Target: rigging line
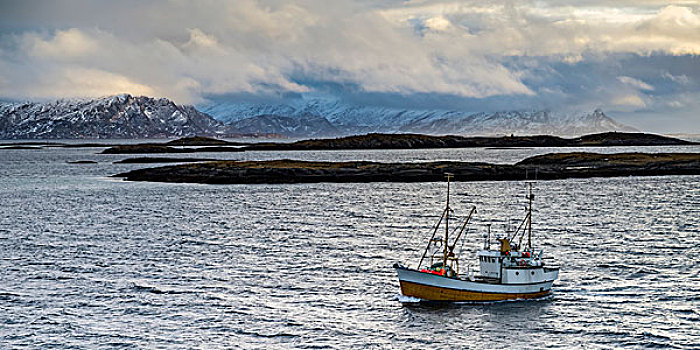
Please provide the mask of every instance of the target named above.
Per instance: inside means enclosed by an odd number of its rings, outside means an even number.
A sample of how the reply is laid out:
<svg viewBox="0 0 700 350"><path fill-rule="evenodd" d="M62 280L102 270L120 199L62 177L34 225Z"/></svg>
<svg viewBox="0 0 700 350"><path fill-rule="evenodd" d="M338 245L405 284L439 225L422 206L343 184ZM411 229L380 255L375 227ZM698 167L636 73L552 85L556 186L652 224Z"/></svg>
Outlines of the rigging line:
<svg viewBox="0 0 700 350"><path fill-rule="evenodd" d="M462 256L463 249L466 239L462 239L461 246L460 244L458 256ZM471 268L471 262L469 259L466 265L468 274ZM464 233L465 237L467 237L469 233L469 227L467 227L465 232ZM458 254L456 253L455 253L456 255Z"/></svg>
<svg viewBox="0 0 700 350"><path fill-rule="evenodd" d="M455 247L458 241L461 237L467 227L468 224L473 214L476 213L476 206L472 206L472 207L468 215L461 226L461 228L457 236L454 240L453 244L449 247L450 252L453 253Z"/></svg>
<svg viewBox="0 0 700 350"><path fill-rule="evenodd" d="M444 216L444 209L443 212L439 218L438 222L433 226L431 226L431 230L435 232L440 225ZM411 238L411 242L415 238L421 234L421 230L416 230L414 234ZM434 233L433 236L431 239L434 238Z"/></svg>
<svg viewBox="0 0 700 350"><path fill-rule="evenodd" d="M467 239L462 239L462 242L459 248L459 249L460 255L463 249L463 246L466 240ZM467 227L466 232L465 230L464 235L465 237L468 236L469 232L469 227Z"/></svg>
<svg viewBox="0 0 700 350"><path fill-rule="evenodd" d="M428 243L418 264L417 268L421 268L420 267L428 252L435 236L443 219L445 216L448 209L446 209L448 208L444 209L440 218L440 219L436 225L435 225L433 233Z"/></svg>
<svg viewBox="0 0 700 350"><path fill-rule="evenodd" d="M452 219L456 222L460 222L461 220L461 218L457 216L452 216ZM459 230L459 226L458 226L454 228L450 234L451 237L456 232Z"/></svg>
<svg viewBox="0 0 700 350"><path fill-rule="evenodd" d="M518 233L521 229L529 217L529 212L522 221L516 230L514 231L512 235L509 239L509 241L512 241L517 237ZM523 235L525 231L523 229L521 236ZM522 241L522 238L521 239Z"/></svg>
<svg viewBox="0 0 700 350"><path fill-rule="evenodd" d="M422 235L423 230L421 229L413 229L413 234L409 237L409 241L412 242L415 240L417 241L417 237ZM434 230L437 225L438 227L440 223L438 222L435 226L431 226L431 230ZM440 218L442 218L442 215L444 215L444 213L443 211Z"/></svg>

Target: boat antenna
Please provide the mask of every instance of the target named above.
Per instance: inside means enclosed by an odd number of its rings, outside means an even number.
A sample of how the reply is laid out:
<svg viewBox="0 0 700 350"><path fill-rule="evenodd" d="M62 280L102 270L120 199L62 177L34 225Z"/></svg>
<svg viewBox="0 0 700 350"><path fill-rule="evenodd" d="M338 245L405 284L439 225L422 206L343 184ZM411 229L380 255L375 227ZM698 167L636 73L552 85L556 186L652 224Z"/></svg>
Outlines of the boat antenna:
<svg viewBox="0 0 700 350"><path fill-rule="evenodd" d="M442 268L446 271L446 267L449 247L448 248L449 224L450 200L450 181L453 177L453 173L445 173L447 180L447 194L445 214L445 235L444 240L443 259L443 263Z"/></svg>
<svg viewBox="0 0 700 350"><path fill-rule="evenodd" d="M487 239L486 244L485 246L486 250L490 250L491 242L491 225L493 225L489 223L488 225L487 223L487 231L488 231L487 235Z"/></svg>

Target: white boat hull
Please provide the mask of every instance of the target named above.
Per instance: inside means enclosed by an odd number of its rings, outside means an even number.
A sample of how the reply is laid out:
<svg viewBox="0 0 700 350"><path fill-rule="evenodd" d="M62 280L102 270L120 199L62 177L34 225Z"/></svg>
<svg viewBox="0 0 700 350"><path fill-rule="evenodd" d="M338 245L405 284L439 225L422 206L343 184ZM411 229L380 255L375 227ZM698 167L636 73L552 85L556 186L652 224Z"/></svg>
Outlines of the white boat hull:
<svg viewBox="0 0 700 350"><path fill-rule="evenodd" d="M482 281L473 281L447 277L406 268L399 266L395 266L403 295L430 301L492 301L541 298L550 294L552 285L558 276L558 269L541 268L543 280L526 283L512 284L493 283Z"/></svg>

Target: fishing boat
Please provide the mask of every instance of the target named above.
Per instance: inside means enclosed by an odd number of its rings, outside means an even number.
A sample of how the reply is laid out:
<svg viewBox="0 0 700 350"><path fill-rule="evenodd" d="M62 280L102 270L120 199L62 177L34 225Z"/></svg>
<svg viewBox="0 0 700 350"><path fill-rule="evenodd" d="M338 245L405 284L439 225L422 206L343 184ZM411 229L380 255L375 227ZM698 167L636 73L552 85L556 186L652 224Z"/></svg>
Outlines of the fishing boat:
<svg viewBox="0 0 700 350"><path fill-rule="evenodd" d="M397 272L402 295L426 301L449 302L481 302L540 298L550 295L553 283L558 278L559 268L555 266L545 266L544 250L532 248L532 205L534 198L532 191L532 182L528 183L529 191L527 213L515 231L495 236L496 244L492 244L490 225L487 225L488 231L484 236L483 247L477 252L478 270L461 273L459 256L454 251L476 209L472 207L464 222L450 233L450 215L453 211L450 205L450 180L452 176L447 175L447 198L446 205L423 254L416 268L410 268L395 263L393 267ZM444 221L444 235L437 235ZM526 235L527 239L523 247L522 242ZM457 234L451 239L450 234Z"/></svg>

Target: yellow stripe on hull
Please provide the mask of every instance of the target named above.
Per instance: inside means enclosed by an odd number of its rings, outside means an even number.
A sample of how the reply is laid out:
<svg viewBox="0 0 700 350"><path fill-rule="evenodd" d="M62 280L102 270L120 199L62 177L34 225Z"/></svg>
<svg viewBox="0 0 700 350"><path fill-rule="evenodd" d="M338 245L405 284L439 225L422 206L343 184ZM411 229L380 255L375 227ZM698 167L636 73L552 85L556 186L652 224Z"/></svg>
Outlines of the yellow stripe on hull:
<svg viewBox="0 0 700 350"><path fill-rule="evenodd" d="M531 293L486 293L460 290L448 288L424 285L405 281L400 281L401 290L403 295L430 301L497 301L521 299L531 299L544 297L550 294L549 290Z"/></svg>

